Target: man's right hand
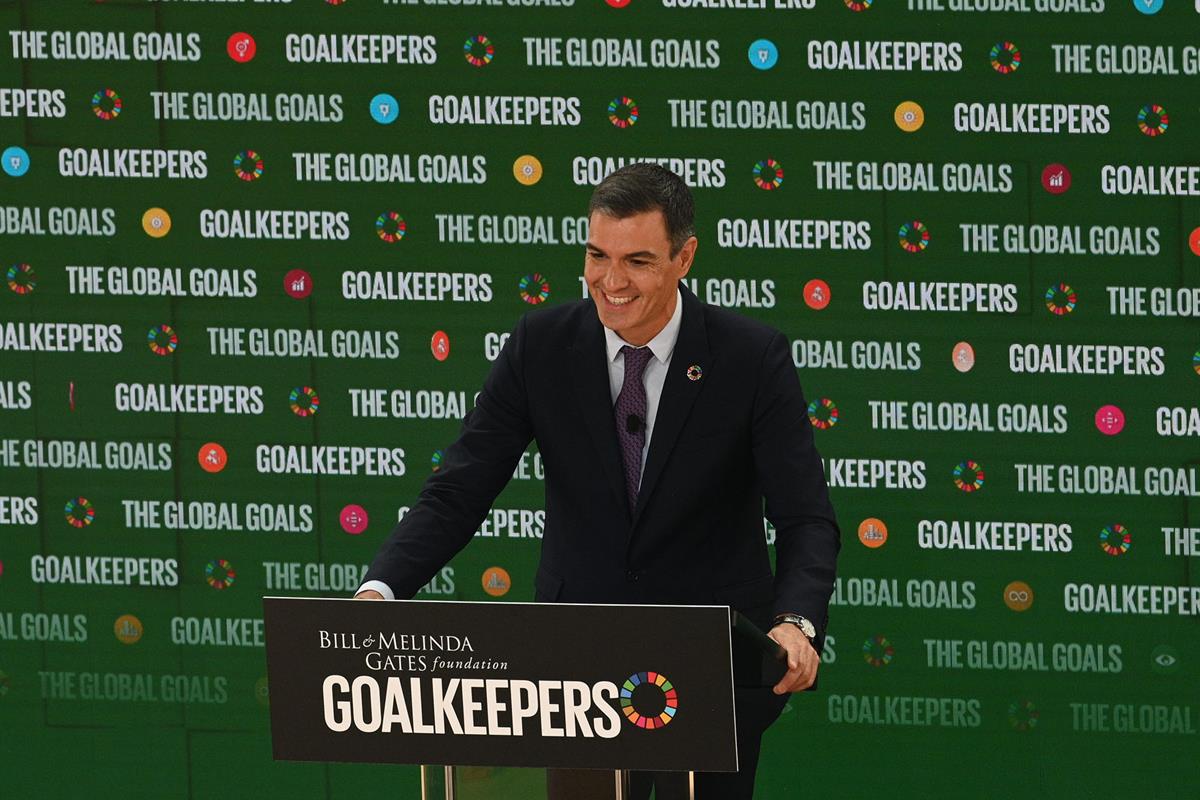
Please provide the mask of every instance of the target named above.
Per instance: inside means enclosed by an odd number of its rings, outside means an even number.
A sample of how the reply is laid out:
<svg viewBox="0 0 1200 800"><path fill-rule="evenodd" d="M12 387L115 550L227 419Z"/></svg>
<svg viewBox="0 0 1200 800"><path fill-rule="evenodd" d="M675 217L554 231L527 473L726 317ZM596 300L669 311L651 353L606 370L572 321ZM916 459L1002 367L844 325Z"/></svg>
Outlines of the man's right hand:
<svg viewBox="0 0 1200 800"><path fill-rule="evenodd" d="M383 600L385 599L382 594L374 590L367 589L355 595L354 599L373 600Z"/></svg>

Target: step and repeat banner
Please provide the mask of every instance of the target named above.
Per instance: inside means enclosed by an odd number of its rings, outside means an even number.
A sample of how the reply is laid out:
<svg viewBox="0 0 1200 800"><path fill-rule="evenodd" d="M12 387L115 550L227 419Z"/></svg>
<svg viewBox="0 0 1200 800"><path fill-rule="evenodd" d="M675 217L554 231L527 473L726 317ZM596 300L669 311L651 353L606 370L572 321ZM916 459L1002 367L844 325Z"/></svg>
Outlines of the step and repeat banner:
<svg viewBox="0 0 1200 800"><path fill-rule="evenodd" d="M774 324L789 336L845 539L818 692L794 697L766 740L758 781L762 797L1174 797L1189 790L1199 741L1200 489L1200 106L1200 6L1178 0L344 0L102 2L0 2L0 612L0 794L47 796L415 796L416 768L276 763L270 757L261 596L346 597L439 460L518 317L579 298L590 187L621 164L652 159L679 173L696 192L700 248L688 285L704 300ZM532 447L469 546L419 593L421 599L530 600L543 527L543 464ZM504 769L472 773L496 796L528 797L537 778Z"/></svg>

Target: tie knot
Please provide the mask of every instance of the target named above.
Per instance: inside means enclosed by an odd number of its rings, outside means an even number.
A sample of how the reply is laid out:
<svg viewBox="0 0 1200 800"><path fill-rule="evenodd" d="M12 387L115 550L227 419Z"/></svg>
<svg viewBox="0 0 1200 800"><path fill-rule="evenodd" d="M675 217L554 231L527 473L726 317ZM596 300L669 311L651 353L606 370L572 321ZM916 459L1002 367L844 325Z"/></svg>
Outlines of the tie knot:
<svg viewBox="0 0 1200 800"><path fill-rule="evenodd" d="M627 378L631 375L639 379L653 353L651 349L647 347L636 348L626 345L621 347L621 351L624 356L624 371Z"/></svg>

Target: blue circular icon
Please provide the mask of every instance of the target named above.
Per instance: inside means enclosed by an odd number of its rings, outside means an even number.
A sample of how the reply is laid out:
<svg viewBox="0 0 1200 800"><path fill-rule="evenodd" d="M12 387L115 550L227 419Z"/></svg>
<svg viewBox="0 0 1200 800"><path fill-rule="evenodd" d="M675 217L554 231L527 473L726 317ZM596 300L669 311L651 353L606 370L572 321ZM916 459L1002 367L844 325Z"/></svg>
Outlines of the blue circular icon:
<svg viewBox="0 0 1200 800"><path fill-rule="evenodd" d="M395 97L386 93L381 93L372 98L370 105L370 110L372 118L377 122L381 124L389 124L393 122L398 118L399 110L399 104Z"/></svg>
<svg viewBox="0 0 1200 800"><path fill-rule="evenodd" d="M1132 0L1134 7L1141 13L1145 15L1153 15L1161 11L1164 5L1164 0Z"/></svg>
<svg viewBox="0 0 1200 800"><path fill-rule="evenodd" d="M748 58L752 66L760 70L767 70L774 67L778 59L778 51L774 43L766 39L760 39L751 43L748 49ZM1155 0L1161 4L1162 0Z"/></svg>
<svg viewBox="0 0 1200 800"><path fill-rule="evenodd" d="M11 146L4 151L0 158L4 170L8 175L16 177L22 176L28 171L30 164L30 158L28 153L23 148L16 146Z"/></svg>

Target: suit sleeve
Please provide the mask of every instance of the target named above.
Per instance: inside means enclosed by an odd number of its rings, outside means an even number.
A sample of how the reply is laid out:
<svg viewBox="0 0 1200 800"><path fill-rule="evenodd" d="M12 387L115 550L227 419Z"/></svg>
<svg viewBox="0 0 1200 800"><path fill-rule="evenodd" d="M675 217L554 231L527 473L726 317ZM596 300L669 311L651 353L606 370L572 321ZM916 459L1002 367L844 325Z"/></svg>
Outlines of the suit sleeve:
<svg viewBox="0 0 1200 800"><path fill-rule="evenodd" d="M777 332L764 353L755 397L752 446L756 471L766 502L766 516L776 528L775 614L790 612L805 616L817 627L817 651L822 649L836 570L836 558L840 548L840 533L829 496L823 467L816 447L804 397L784 334Z"/></svg>
<svg viewBox="0 0 1200 800"><path fill-rule="evenodd" d="M498 494L510 480L518 461L533 437L523 371L526 320L522 317L494 364L473 409L467 413L458 438L445 450L441 468L427 479L418 499L380 547L363 581L380 580L388 585L396 598L410 598L470 541Z"/></svg>

